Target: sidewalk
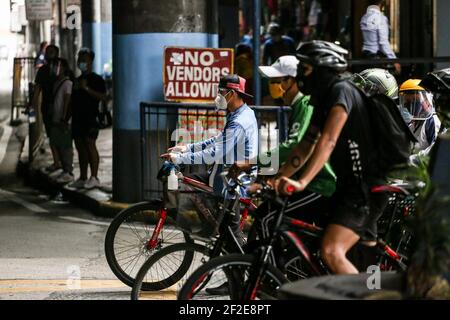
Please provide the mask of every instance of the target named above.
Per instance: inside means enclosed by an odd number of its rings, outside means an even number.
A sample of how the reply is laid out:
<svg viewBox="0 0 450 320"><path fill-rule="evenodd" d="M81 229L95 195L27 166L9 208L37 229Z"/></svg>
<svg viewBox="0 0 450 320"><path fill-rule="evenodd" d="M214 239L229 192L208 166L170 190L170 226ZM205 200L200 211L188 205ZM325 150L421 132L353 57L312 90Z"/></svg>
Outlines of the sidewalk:
<svg viewBox="0 0 450 320"><path fill-rule="evenodd" d="M101 187L90 190L69 188L67 185L63 185L56 183L55 178L45 173L44 168L53 163L47 139L38 156L34 160L32 164L26 168L28 161L28 147L24 146L24 151L21 157L19 165L24 166L23 171L28 173L25 177L27 183L33 187L55 196L60 192L65 200L69 201L100 216L113 217L121 210L127 207L129 204L116 203L111 201L112 197L112 128L100 130L97 146L100 156L100 161L98 177L101 183ZM74 146L74 175L75 179L79 178L79 166L77 152Z"/></svg>

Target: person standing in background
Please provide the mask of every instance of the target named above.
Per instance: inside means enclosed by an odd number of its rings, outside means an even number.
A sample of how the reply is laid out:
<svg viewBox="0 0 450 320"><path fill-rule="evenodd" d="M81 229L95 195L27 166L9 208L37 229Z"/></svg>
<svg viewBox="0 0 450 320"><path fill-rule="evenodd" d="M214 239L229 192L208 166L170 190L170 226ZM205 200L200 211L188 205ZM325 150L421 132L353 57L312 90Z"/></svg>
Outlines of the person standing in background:
<svg viewBox="0 0 450 320"><path fill-rule="evenodd" d="M366 14L362 18L360 24L363 37L363 45L362 49L363 53L363 57L370 59L385 58L393 59L397 58L390 45L389 38L389 23L388 19L381 11L381 7L384 1L385 0L370 0L369 3ZM397 73L400 73L401 68L399 63L395 63L394 66Z"/></svg>
<svg viewBox="0 0 450 320"><path fill-rule="evenodd" d="M45 52L48 45L49 44L45 41L40 44L40 49L38 54L35 60L35 65L36 69L38 69L42 67L42 66L46 64L45 56Z"/></svg>
<svg viewBox="0 0 450 320"><path fill-rule="evenodd" d="M79 189L92 189L101 185L98 176L99 160L99 154L96 146L96 142L99 132L98 116L99 110L99 103L106 98L106 87L104 79L100 76L92 71L95 54L92 50L83 47L78 54L78 66L82 74L75 81L72 99L72 134L79 157L80 171L80 177L68 187ZM88 166L90 166L91 176L88 181Z"/></svg>
<svg viewBox="0 0 450 320"><path fill-rule="evenodd" d="M54 86L53 95L52 122L50 136L50 144L58 154L58 156L61 160L63 172L56 178L56 182L63 184L73 182L73 152L71 132L69 124L70 112L70 105L73 83L71 77L71 72L67 60L63 59L57 59L58 70L57 78Z"/></svg>
<svg viewBox="0 0 450 320"><path fill-rule="evenodd" d="M57 63L59 55L59 48L54 45L47 45L45 52L45 59L46 63L38 69L36 76L32 104L35 110L40 110L42 117L47 137L50 137L51 128L52 122L51 117L52 117L51 113L53 101L53 91L58 72ZM44 169L45 173L49 174L61 169L62 165L57 151L51 146L51 151L54 163ZM41 93L42 95L42 102L39 104Z"/></svg>

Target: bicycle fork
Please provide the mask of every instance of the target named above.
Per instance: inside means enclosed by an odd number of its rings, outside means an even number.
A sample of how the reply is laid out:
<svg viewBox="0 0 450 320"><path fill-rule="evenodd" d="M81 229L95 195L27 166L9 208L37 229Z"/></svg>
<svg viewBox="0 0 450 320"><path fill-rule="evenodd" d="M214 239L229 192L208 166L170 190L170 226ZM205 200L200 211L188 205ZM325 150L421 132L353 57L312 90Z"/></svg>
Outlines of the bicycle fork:
<svg viewBox="0 0 450 320"><path fill-rule="evenodd" d="M147 247L147 249L151 250L155 249L158 243L158 238L161 231L165 223L167 216L167 210L164 208L162 208L159 213L160 213L159 217L158 222L154 230L151 238L148 242Z"/></svg>

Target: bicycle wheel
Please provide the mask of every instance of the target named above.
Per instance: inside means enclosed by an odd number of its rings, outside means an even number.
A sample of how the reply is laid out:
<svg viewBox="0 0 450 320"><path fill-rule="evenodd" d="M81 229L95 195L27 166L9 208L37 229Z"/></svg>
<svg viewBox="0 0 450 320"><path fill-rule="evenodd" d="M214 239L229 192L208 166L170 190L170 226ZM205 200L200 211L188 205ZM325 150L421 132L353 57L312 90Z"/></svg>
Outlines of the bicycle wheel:
<svg viewBox="0 0 450 320"><path fill-rule="evenodd" d="M258 257L254 255L232 254L215 258L206 263L196 270L186 281L178 295L178 300L192 300L196 299L200 300L215 299L226 300L224 299L241 300L241 295L245 290L245 286L251 273L254 272L254 266ZM258 286L258 290L256 296L259 299L276 299L277 292L281 285L287 282L283 274L277 269L269 264ZM213 295L208 293L208 289L216 288L224 285L226 283L226 291L221 295Z"/></svg>
<svg viewBox="0 0 450 320"><path fill-rule="evenodd" d="M124 283L129 286L133 286L135 276L142 265L150 256L165 246L177 243L187 242L191 241L189 236L166 223L161 230L156 244L154 248L149 249L147 245L152 236L155 225L159 217L159 211L161 207L161 200L155 200L155 201L139 203L121 211L114 219L111 223L107 231L105 239L105 253L108 264L115 275ZM146 288L145 282L142 288Z"/></svg>
<svg viewBox="0 0 450 320"><path fill-rule="evenodd" d="M142 266L136 276L131 295L131 300L153 300L162 299L166 300L171 298L176 299L176 295L178 290L189 276L201 265L208 260L209 249L203 245L192 243L180 243L165 247L150 257ZM163 292L157 293L142 289L144 282L147 290L149 287L152 291L163 290Z"/></svg>

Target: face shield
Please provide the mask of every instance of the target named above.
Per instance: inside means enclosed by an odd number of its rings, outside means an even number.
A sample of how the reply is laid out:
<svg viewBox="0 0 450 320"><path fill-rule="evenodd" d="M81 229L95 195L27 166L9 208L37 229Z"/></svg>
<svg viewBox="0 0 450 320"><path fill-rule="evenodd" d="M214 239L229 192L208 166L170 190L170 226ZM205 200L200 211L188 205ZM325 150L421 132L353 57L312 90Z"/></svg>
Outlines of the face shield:
<svg viewBox="0 0 450 320"><path fill-rule="evenodd" d="M433 96L431 93L424 91L413 90L407 91L400 92L399 96L399 100L400 110L406 122L408 123L414 120L426 120L434 115L435 111L433 104Z"/></svg>

